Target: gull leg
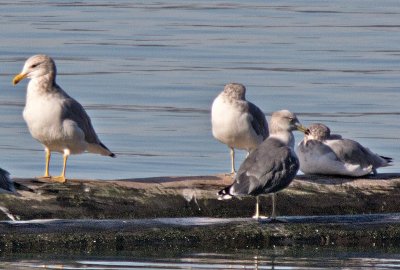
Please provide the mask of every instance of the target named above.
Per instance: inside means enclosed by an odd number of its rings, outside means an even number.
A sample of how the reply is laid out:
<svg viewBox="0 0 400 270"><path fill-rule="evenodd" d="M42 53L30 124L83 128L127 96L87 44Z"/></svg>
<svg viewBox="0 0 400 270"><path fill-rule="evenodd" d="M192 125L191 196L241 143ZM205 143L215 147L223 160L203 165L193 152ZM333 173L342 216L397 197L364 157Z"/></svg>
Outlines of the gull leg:
<svg viewBox="0 0 400 270"><path fill-rule="evenodd" d="M70 151L67 149L64 150L63 161L63 167L61 175L56 177L52 177L52 179L54 182L58 182L63 183L66 181L65 175L66 171L67 160L69 155L70 155Z"/></svg>
<svg viewBox="0 0 400 270"><path fill-rule="evenodd" d="M272 220L276 219L276 194L274 193L272 193L272 210L271 219L274 219Z"/></svg>
<svg viewBox="0 0 400 270"><path fill-rule="evenodd" d="M276 216L276 194L274 193L271 194L272 198L272 212L270 217L269 218L264 216L258 216L258 218L257 219L256 215L252 217L255 218L259 221L263 223L272 223L270 224L277 223L284 223L288 222L284 219L277 219Z"/></svg>
<svg viewBox="0 0 400 270"><path fill-rule="evenodd" d="M288 222L286 220L281 218L279 219L277 219L276 212L276 193L272 193L272 213L268 222L273 223L284 223Z"/></svg>
<svg viewBox="0 0 400 270"><path fill-rule="evenodd" d="M263 220L268 218L267 217L262 215L260 215L259 206L259 196L256 196L256 208L255 213L252 218L259 220Z"/></svg>
<svg viewBox="0 0 400 270"><path fill-rule="evenodd" d="M230 176L234 178L236 174L235 167L235 155L234 148L232 147L230 147L231 166L231 173L226 173L225 176ZM225 179L224 177L223 183L225 184Z"/></svg>
<svg viewBox="0 0 400 270"><path fill-rule="evenodd" d="M43 177L48 178L50 177L49 172L49 166L51 155L51 154L50 150L46 147L45 150L46 154L45 169L45 173Z"/></svg>
<svg viewBox="0 0 400 270"><path fill-rule="evenodd" d="M235 166L235 155L234 148L230 148L231 164L231 174L235 174L236 173Z"/></svg>
<svg viewBox="0 0 400 270"><path fill-rule="evenodd" d="M256 196L256 202L255 213L252 218L257 219L261 218L260 217L259 212L259 198L260 197Z"/></svg>
<svg viewBox="0 0 400 270"><path fill-rule="evenodd" d="M43 180L47 180L51 178L51 176L49 174L49 166L51 155L51 150L50 152L49 148L45 147L45 171L44 176L38 177L38 179Z"/></svg>

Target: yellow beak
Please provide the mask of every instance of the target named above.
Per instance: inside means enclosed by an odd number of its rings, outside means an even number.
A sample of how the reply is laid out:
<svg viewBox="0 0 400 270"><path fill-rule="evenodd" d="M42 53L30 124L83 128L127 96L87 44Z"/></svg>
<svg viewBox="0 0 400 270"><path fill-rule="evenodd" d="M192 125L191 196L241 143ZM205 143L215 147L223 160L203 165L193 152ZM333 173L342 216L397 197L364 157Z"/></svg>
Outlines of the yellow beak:
<svg viewBox="0 0 400 270"><path fill-rule="evenodd" d="M17 84L22 80L29 74L26 73L21 73L17 75L13 78L13 85L16 85Z"/></svg>
<svg viewBox="0 0 400 270"><path fill-rule="evenodd" d="M304 133L305 133L308 129L300 124L298 125L296 125L296 129Z"/></svg>

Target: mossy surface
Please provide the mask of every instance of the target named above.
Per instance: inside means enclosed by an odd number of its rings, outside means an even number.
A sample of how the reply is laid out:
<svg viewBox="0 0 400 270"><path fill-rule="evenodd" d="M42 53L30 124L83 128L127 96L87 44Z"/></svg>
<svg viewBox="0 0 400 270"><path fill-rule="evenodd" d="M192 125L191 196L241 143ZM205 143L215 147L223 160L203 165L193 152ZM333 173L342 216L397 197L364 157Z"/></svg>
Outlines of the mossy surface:
<svg viewBox="0 0 400 270"><path fill-rule="evenodd" d="M32 179L15 179L16 182L27 187L32 191L19 191L19 195L1 194L0 206L4 207L17 219L23 221L38 219L62 219L54 229L46 223L24 222L20 223L0 222L0 250L5 253L32 252L74 251L83 252L138 250L146 248L180 250L196 247L207 250L260 248L278 245L369 246L396 246L400 241L400 226L391 213L400 212L400 174L389 174L365 179L350 179L314 176L310 177L300 176L286 189L277 194L277 211L279 216L285 216L283 223L260 223L244 217L251 217L254 211L255 199L251 197L236 198L226 201L217 200L216 192L228 184L233 180L226 176L174 177L117 180L113 181L71 180L64 184L40 183ZM269 214L272 200L266 195L260 199L262 213ZM199 219L199 225L195 217L217 218L215 223ZM0 217L4 220L8 219L5 214L0 213ZM333 218L326 215L344 215ZM382 220L379 215L386 213ZM362 214L379 214L374 216Z"/></svg>
<svg viewBox="0 0 400 270"><path fill-rule="evenodd" d="M399 215L384 214L365 217L361 215L352 217L342 216L329 216L324 223L318 218L309 218L305 217L287 218L281 223L260 222L250 219L225 219L185 218L122 220L61 220L22 222L0 222L0 249L2 253L59 252L83 252L87 253L152 249L164 249L180 251L195 248L211 251L269 248L275 246L297 246L302 245L348 247L378 247L398 246L400 242L400 228Z"/></svg>

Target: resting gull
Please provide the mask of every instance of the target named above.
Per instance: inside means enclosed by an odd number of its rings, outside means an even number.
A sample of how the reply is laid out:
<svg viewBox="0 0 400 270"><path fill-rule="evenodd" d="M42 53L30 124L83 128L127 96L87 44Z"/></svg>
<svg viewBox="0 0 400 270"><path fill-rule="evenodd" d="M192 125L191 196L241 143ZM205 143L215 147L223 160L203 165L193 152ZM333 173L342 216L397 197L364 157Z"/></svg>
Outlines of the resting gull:
<svg viewBox="0 0 400 270"><path fill-rule="evenodd" d="M345 176L360 177L371 173L376 174L376 168L389 166L392 159L387 157L380 156L372 152L357 142L353 140L343 138L339 135L331 135L330 130L326 125L319 123L311 125L307 130L303 141L299 143L296 150L300 161L300 169L303 173L308 174L340 175Z"/></svg>
<svg viewBox="0 0 400 270"><path fill-rule="evenodd" d="M86 151L112 157L115 156L99 139L93 128L91 121L81 104L67 94L56 82L56 65L51 57L44 55L34 55L25 62L22 72L14 77L13 84L15 85L25 78L30 79L27 89L26 102L23 115L33 139L34 138L44 145L46 154L45 173L41 179L48 179L55 182L66 182L65 176L67 159L70 154L79 154ZM49 174L49 164L52 150L63 153L63 169L61 175L57 177L51 177Z"/></svg>
<svg viewBox="0 0 400 270"><path fill-rule="evenodd" d="M225 85L224 90L217 96L213 102L211 111L212 133L215 138L229 147L231 151L231 173L235 173L234 152L234 148L247 150L249 153L268 137L268 125L264 113L254 104L246 100L245 96L246 90L244 85L237 83L232 83Z"/></svg>
<svg viewBox="0 0 400 270"><path fill-rule="evenodd" d="M244 195L251 195L256 196L256 211L253 218L260 219L258 195L272 193L272 219L276 219L275 202L275 193L287 187L293 180L299 168L299 162L294 151L294 137L291 131L298 130L304 132L306 130L299 122L296 115L286 110L282 110L273 113L270 122L270 136L253 151L248 156L241 165L235 179L233 184L221 190L218 194L221 199L228 199L233 196Z"/></svg>

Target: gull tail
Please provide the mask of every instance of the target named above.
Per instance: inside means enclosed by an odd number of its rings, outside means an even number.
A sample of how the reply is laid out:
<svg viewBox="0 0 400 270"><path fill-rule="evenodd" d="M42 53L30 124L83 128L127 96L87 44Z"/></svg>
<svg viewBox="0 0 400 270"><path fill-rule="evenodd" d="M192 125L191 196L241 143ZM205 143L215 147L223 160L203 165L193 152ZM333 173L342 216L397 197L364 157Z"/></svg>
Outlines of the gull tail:
<svg viewBox="0 0 400 270"><path fill-rule="evenodd" d="M107 148L104 144L100 142L100 146L107 150L109 152L108 155L109 156L114 158L115 157L117 156Z"/></svg>
<svg viewBox="0 0 400 270"><path fill-rule="evenodd" d="M101 155L113 157L113 158L117 156L107 148L104 144L100 142L99 144L93 144L93 143L88 145L87 150L88 152L100 154Z"/></svg>
<svg viewBox="0 0 400 270"><path fill-rule="evenodd" d="M379 156L386 161L388 163L392 163L393 162L393 158L384 156Z"/></svg>
<svg viewBox="0 0 400 270"><path fill-rule="evenodd" d="M218 192L217 194L218 196L218 200L223 200L230 199L235 195L231 194L231 191L232 185L227 187L226 187Z"/></svg>

